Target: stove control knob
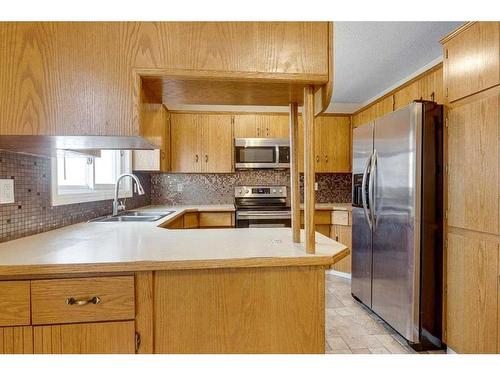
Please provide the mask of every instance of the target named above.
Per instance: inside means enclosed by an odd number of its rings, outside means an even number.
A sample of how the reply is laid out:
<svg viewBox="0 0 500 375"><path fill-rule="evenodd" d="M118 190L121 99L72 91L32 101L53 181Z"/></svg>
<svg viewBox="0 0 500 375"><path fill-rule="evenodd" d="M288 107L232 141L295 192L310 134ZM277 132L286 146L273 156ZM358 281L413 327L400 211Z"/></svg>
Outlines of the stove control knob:
<svg viewBox="0 0 500 375"><path fill-rule="evenodd" d="M272 193L276 193L276 189L272 189Z"/></svg>
<svg viewBox="0 0 500 375"><path fill-rule="evenodd" d="M247 189L246 191L245 189L245 194L249 194L250 192L251 191Z"/></svg>

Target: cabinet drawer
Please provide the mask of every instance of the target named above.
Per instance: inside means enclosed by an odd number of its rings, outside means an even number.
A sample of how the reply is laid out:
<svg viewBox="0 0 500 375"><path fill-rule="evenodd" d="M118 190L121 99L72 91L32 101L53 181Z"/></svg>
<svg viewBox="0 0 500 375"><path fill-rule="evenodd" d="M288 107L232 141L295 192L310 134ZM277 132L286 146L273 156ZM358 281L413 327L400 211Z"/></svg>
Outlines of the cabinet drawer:
<svg viewBox="0 0 500 375"><path fill-rule="evenodd" d="M327 225L331 224L331 211L327 210L316 210L314 216L315 225ZM304 225L304 212L305 211L301 210L301 225Z"/></svg>
<svg viewBox="0 0 500 375"><path fill-rule="evenodd" d="M331 216L331 223L334 225L351 225L350 221L349 212L350 211L337 210L333 210Z"/></svg>
<svg viewBox="0 0 500 375"><path fill-rule="evenodd" d="M30 325L30 281L2 281L0 284L0 326L7 326Z"/></svg>
<svg viewBox="0 0 500 375"><path fill-rule="evenodd" d="M32 307L32 320L34 325L47 324L123 320L135 319L134 276L118 276L116 277L105 277L47 280L32 281L31 289Z"/></svg>
<svg viewBox="0 0 500 375"><path fill-rule="evenodd" d="M196 212L189 212L184 215L184 228L187 229L194 228L198 228L199 224L198 223L198 213Z"/></svg>
<svg viewBox="0 0 500 375"><path fill-rule="evenodd" d="M234 226L234 216L233 212L199 212L199 227L230 227Z"/></svg>

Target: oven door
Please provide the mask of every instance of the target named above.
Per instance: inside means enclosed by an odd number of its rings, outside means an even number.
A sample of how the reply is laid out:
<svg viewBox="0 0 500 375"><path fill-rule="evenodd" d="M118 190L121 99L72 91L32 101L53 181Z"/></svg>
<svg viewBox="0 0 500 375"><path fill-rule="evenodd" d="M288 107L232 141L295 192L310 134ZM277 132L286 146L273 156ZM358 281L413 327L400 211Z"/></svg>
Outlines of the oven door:
<svg viewBox="0 0 500 375"><path fill-rule="evenodd" d="M236 227L239 228L278 227L291 227L291 215L290 211L237 211L236 216Z"/></svg>

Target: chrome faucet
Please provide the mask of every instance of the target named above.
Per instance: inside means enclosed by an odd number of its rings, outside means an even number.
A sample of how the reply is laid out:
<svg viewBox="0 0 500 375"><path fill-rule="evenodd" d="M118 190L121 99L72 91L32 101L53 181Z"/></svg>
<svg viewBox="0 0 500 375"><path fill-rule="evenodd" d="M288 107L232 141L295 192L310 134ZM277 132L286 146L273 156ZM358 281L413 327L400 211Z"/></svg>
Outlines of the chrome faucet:
<svg viewBox="0 0 500 375"><path fill-rule="evenodd" d="M125 210L125 206L123 202L120 202L118 199L119 185L121 180L125 177L131 177L135 182L137 186L139 196L140 195L144 195L145 193L143 188L139 180L136 175L129 173L124 173L119 176L115 184L115 194L113 204L113 211L112 216L116 216L120 211Z"/></svg>

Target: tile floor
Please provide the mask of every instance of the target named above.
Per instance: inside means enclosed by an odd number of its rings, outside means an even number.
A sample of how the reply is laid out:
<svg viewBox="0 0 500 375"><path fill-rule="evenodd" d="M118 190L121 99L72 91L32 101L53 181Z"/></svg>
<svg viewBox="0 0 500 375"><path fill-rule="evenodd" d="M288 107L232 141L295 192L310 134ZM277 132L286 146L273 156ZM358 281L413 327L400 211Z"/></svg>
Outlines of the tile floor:
<svg viewBox="0 0 500 375"><path fill-rule="evenodd" d="M415 350L408 346L405 340L383 321L351 297L350 280L332 275L326 274L326 354L416 354ZM433 351L428 353L446 353L443 351Z"/></svg>

